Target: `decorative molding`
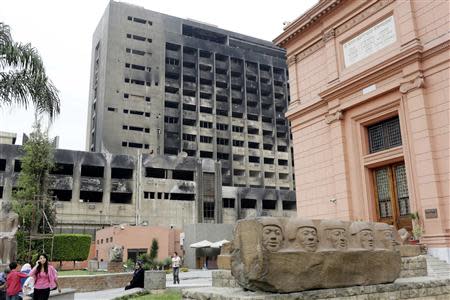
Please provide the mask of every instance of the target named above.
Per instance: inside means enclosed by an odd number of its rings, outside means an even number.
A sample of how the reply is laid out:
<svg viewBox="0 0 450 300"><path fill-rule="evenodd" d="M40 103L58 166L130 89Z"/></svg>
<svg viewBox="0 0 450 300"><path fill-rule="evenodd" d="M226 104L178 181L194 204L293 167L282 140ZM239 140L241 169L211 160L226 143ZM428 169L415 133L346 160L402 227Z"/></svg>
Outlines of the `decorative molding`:
<svg viewBox="0 0 450 300"><path fill-rule="evenodd" d="M399 91L403 94L405 94L415 89L417 89L423 87L424 83L424 75L422 74L420 74L413 79L407 82L400 84L400 86Z"/></svg>
<svg viewBox="0 0 450 300"><path fill-rule="evenodd" d="M305 58L315 52L321 48L325 46L325 42L322 39L317 42L313 44L304 50L300 52L297 56L297 60L299 61Z"/></svg>
<svg viewBox="0 0 450 300"><path fill-rule="evenodd" d="M340 35L345 32L349 29L360 23L377 12L394 2L396 0L380 0L382 1L378 1L371 6L363 10L363 11L336 28L335 32L336 36Z"/></svg>
<svg viewBox="0 0 450 300"><path fill-rule="evenodd" d="M330 40L334 38L336 36L335 31L333 28L325 32L324 33L322 39L323 42L325 43Z"/></svg>
<svg viewBox="0 0 450 300"><path fill-rule="evenodd" d="M293 55L287 58L287 64L289 68L292 65L296 64L297 61L296 56L297 55Z"/></svg>
<svg viewBox="0 0 450 300"><path fill-rule="evenodd" d="M329 114L325 116L325 122L328 124L330 124L336 121L341 120L342 120L344 116L343 117L343 112L341 110L337 110L337 111L333 113L329 113Z"/></svg>

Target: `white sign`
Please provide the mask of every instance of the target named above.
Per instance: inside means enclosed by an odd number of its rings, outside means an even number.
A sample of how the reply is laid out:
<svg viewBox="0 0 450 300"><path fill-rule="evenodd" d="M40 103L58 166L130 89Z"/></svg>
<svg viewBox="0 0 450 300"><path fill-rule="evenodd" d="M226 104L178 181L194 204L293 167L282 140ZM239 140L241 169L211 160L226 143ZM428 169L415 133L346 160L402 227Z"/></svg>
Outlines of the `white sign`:
<svg viewBox="0 0 450 300"><path fill-rule="evenodd" d="M396 41L396 37L394 17L391 16L362 33L357 36L343 45L345 66L349 66L367 57L393 43Z"/></svg>
<svg viewBox="0 0 450 300"><path fill-rule="evenodd" d="M376 85L374 84L372 85L371 85L363 89L362 92L363 95L367 94L376 90Z"/></svg>

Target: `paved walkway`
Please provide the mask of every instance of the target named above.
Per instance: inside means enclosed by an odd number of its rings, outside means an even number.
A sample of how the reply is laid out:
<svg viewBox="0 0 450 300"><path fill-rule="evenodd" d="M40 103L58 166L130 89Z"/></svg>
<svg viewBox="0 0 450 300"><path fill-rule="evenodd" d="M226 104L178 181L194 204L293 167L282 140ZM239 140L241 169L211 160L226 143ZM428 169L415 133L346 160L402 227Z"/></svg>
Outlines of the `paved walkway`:
<svg viewBox="0 0 450 300"><path fill-rule="evenodd" d="M192 287L208 287L212 286L212 278L211 271L207 270L192 270L188 272L180 272L180 284L173 284L173 278L171 273L166 276L166 288L177 289ZM132 293L138 292L141 289L135 289L126 291L122 288L118 288L116 289L112 289L92 292L80 293L75 293L75 300L109 300Z"/></svg>

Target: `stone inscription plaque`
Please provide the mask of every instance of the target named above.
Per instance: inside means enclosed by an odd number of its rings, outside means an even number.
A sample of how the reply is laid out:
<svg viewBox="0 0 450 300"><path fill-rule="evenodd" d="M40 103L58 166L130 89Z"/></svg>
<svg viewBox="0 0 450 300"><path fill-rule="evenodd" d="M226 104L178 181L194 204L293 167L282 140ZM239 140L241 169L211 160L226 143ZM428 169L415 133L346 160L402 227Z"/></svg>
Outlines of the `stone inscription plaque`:
<svg viewBox="0 0 450 300"><path fill-rule="evenodd" d="M427 219L431 219L436 218L438 217L438 213L436 208L431 208L433 209L425 209L425 216Z"/></svg>
<svg viewBox="0 0 450 300"><path fill-rule="evenodd" d="M344 60L346 68L347 67L367 57L393 43L396 41L396 37L394 17L391 16L355 37L349 41L343 44Z"/></svg>

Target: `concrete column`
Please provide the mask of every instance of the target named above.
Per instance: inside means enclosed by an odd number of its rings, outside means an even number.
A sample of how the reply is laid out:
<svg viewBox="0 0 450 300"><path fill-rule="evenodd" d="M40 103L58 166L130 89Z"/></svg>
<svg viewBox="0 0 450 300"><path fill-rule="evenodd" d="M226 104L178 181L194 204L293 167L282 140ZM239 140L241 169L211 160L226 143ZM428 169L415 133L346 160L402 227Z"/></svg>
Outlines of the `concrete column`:
<svg viewBox="0 0 450 300"><path fill-rule="evenodd" d="M100 219L104 222L107 223L109 222L110 214L110 204L111 182L111 166L112 154L106 153L104 154L105 158L105 161L103 177L103 193L102 200L103 206L102 213L105 217Z"/></svg>
<svg viewBox="0 0 450 300"><path fill-rule="evenodd" d="M72 197L72 202L78 203L77 202L79 201L80 197L81 177L81 160L77 157L78 158L74 161L73 174L73 178Z"/></svg>
<svg viewBox="0 0 450 300"><path fill-rule="evenodd" d="M222 178L221 167L221 163L220 161L215 163L215 210L214 214L215 218L215 223L223 223L223 209L222 188Z"/></svg>
<svg viewBox="0 0 450 300"><path fill-rule="evenodd" d="M4 201L11 201L12 199L13 178L14 174L14 159L10 159L6 158L6 162L4 175L3 198Z"/></svg>

